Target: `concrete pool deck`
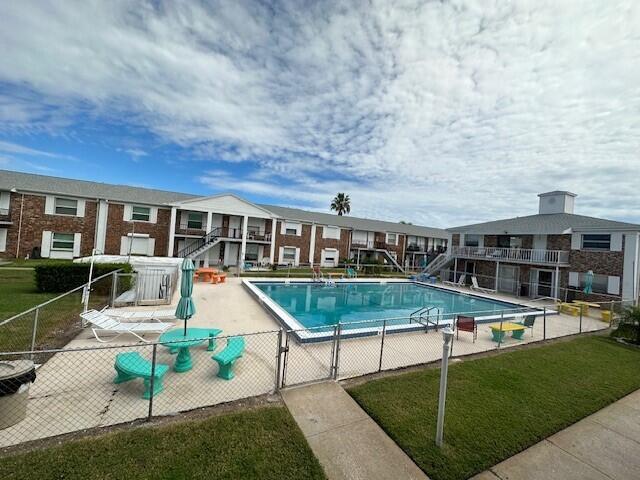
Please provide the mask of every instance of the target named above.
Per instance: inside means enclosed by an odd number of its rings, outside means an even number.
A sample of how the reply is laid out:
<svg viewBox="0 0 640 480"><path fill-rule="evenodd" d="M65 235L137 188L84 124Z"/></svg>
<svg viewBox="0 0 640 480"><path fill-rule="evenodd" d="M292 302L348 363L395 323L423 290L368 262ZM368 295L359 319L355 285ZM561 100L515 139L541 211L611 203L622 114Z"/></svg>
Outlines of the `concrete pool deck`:
<svg viewBox="0 0 640 480"><path fill-rule="evenodd" d="M31 386L27 418L14 426L0 431L0 447L85 429L116 424L147 417L149 402L142 399L142 380L137 380L117 385L113 383L115 354L125 351L137 351L146 359L152 358L152 346L139 343L129 343L107 348L95 341L88 328L64 348L81 350L56 353L38 368L36 382ZM276 373L279 325L246 290L238 278L229 278L226 283L216 285L195 283L193 295L198 313L188 322L191 327L221 328L224 335L246 335L246 354L237 362L235 379L226 382L216 376L217 366L206 349L206 343L192 349L194 368L190 372L176 373L171 370L165 375L163 392L154 398L153 415L165 415L272 392L276 389ZM415 332L387 335L382 346L382 335L340 340L338 372L331 372L333 342L301 344L290 337L286 370L283 374L285 386L324 380L335 373L338 379L352 378L370 373L431 362L440 359L443 338L439 332ZM471 334L463 332L453 345L453 356L483 352L496 349L488 325L480 325L476 342L472 342ZM547 319L547 339L578 333L578 318L555 314ZM501 349L543 339L543 325L539 317L532 332L527 332L522 342L507 338ZM607 324L589 316L583 319L583 331L592 331L608 328ZM157 362L173 365L174 357L160 345L157 349ZM218 342L217 351L223 348L224 340ZM183 322L177 321L175 327L181 327Z"/></svg>

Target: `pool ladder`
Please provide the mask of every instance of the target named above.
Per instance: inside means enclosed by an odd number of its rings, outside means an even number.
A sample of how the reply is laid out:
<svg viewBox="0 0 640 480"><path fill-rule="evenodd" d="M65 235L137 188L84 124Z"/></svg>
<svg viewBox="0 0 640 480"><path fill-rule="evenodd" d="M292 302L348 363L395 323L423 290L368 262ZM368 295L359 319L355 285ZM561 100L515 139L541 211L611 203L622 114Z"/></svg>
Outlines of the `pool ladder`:
<svg viewBox="0 0 640 480"><path fill-rule="evenodd" d="M439 307L435 306L425 306L418 309L411 313L409 317L410 323L419 323L425 327L427 333L428 332L428 328L429 324L434 325L436 331L438 330L439 324L442 317L442 313ZM435 323L432 319L435 313Z"/></svg>

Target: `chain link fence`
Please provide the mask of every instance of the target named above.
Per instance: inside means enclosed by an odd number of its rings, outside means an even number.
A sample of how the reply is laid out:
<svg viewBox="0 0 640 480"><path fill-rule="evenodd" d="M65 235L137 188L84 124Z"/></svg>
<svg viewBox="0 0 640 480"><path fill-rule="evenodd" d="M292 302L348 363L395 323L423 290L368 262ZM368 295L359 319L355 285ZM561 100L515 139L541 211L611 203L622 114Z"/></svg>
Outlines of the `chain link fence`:
<svg viewBox="0 0 640 480"><path fill-rule="evenodd" d="M0 363L10 360L31 360L37 365L36 377L28 392L26 418L4 429L0 418L0 448L57 435L168 415L278 391L280 388L329 379L344 379L438 361L442 351L442 329L450 325L456 331L449 355L456 357L507 348L533 342L604 329L617 322L629 302L613 302L595 307L581 308L578 315L559 314L554 304L508 310L441 315L434 317L395 318L290 331L276 330L249 334L196 338L188 345L158 341L128 345L91 345L85 348L54 348L47 346L63 340L49 341L58 331L68 335L70 325L81 331L77 315L82 309L79 297L71 297L70 320L60 311L48 312L47 305L39 306L37 328L33 329L35 310L29 313L24 321L28 332L15 343L28 348L5 349L0 355ZM108 303L109 291L101 294L96 286L89 305L97 307ZM472 328L458 326L459 315L475 317ZM314 341L313 332L323 332L322 341ZM190 358L191 368L183 371L185 356ZM9 395L3 395L0 381L0 407ZM6 405L0 411L0 417L11 414ZM239 340L244 345L239 350L232 348ZM109 283L112 279L108 277L96 281ZM35 330L35 341L28 335Z"/></svg>

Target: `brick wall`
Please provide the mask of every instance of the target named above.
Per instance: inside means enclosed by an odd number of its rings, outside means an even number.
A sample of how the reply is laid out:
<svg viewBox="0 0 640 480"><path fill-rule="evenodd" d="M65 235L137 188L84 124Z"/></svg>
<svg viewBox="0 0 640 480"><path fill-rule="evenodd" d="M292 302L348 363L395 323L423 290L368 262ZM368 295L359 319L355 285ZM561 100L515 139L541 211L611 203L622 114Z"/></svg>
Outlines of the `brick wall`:
<svg viewBox="0 0 640 480"><path fill-rule="evenodd" d="M339 252L339 260L349 257L349 248L350 230L345 229L341 229L340 239L323 239L323 226L317 225L316 228L315 242L314 259L314 264L319 264L321 260L322 248L336 248Z"/></svg>
<svg viewBox="0 0 640 480"><path fill-rule="evenodd" d="M567 251L571 249L571 235L547 235L547 250L563 250Z"/></svg>
<svg viewBox="0 0 640 480"><path fill-rule="evenodd" d="M147 234L155 240L154 254L158 256L166 256L168 249L168 241L171 209L158 209L157 222L153 223L124 221L124 204L109 203L107 223L107 230L105 242L105 253L108 254L120 255L121 237L126 235L132 232L133 223L135 223L135 233Z"/></svg>
<svg viewBox="0 0 640 480"><path fill-rule="evenodd" d="M45 214L45 196L25 194L22 215L22 223L20 237L19 257L31 256L34 248L41 247L43 231L50 231L58 233L82 233L80 251L80 255L90 255L94 244L94 239L97 205L95 201L86 200L84 217L76 217ZM11 193L9 214L13 224L8 229L6 250L0 254L4 258L15 258L18 247L17 243L20 218L20 213L22 198L22 194L16 193Z"/></svg>
<svg viewBox="0 0 640 480"><path fill-rule="evenodd" d="M451 243L452 246L460 246L460 234L452 234Z"/></svg>
<svg viewBox="0 0 640 480"><path fill-rule="evenodd" d="M309 263L309 252L311 233L311 224L302 224L302 229L301 236L281 234L282 222L278 221L277 223L275 239L276 243L274 258L274 262L277 263L279 259L279 249L284 246L297 247L300 249L300 263Z"/></svg>

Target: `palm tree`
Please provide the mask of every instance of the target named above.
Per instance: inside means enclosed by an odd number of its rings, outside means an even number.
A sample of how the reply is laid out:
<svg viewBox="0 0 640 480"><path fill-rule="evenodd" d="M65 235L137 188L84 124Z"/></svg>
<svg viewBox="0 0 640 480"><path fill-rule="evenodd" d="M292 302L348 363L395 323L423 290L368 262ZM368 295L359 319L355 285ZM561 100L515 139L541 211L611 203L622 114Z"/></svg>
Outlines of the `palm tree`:
<svg viewBox="0 0 640 480"><path fill-rule="evenodd" d="M331 210L336 211L339 216L350 213L350 200L349 195L342 193L337 193L330 206Z"/></svg>

